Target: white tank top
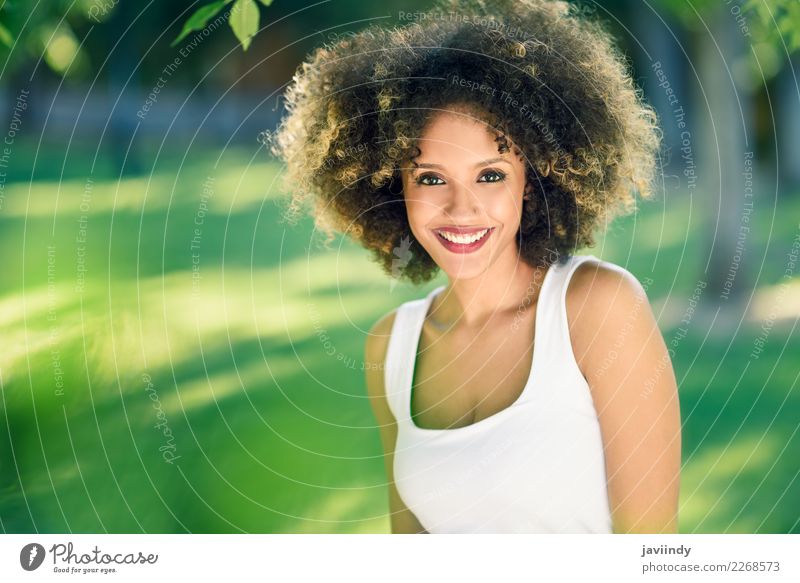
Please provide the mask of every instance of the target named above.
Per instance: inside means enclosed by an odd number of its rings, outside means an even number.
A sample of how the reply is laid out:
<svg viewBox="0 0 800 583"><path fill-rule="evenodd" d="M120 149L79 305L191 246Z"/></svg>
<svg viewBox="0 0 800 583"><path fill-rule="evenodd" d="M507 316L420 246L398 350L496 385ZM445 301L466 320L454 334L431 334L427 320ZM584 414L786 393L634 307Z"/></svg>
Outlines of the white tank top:
<svg viewBox="0 0 800 583"><path fill-rule="evenodd" d="M399 495L429 533L612 533L601 432L590 389L576 362L569 337L565 301L566 286L576 267L585 260L600 260L592 255L573 255L548 267L543 279L536 307L531 375L518 399L509 407L473 424L452 429L427 429L416 426L410 416L413 372L423 323L435 295L446 287L440 286L421 299L406 302L397 309L385 360L386 398L398 424L394 458L394 476Z"/></svg>

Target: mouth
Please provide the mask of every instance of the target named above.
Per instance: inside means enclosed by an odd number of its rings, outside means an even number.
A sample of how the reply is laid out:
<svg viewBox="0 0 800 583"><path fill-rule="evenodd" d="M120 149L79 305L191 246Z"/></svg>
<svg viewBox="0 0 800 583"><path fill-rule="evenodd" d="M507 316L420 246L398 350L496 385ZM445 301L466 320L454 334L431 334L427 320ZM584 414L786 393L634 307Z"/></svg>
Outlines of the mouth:
<svg viewBox="0 0 800 583"><path fill-rule="evenodd" d="M470 228L447 227L433 230L437 236L437 240L446 248L451 251L457 253L470 253L476 251L484 245L494 231L495 227L478 227Z"/></svg>

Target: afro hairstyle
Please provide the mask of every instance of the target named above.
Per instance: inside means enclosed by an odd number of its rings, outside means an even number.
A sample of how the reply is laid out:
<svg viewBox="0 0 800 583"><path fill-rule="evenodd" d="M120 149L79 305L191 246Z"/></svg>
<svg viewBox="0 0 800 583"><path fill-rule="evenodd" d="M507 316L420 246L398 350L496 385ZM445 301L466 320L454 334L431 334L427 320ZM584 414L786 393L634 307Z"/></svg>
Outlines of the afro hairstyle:
<svg viewBox="0 0 800 583"><path fill-rule="evenodd" d="M411 233L404 202L400 169L421 154L416 142L433 116L455 104L467 105L496 134L501 153L512 143L526 165L526 187L533 195L523 202L518 239L521 259L532 265L548 263L548 257L569 255L577 249L595 245L595 231L617 216L635 211L635 194L650 198L662 138L655 110L644 102L628 71L628 64L602 23L579 11L576 6L559 0L443 0L429 13L401 13L402 25L388 27L374 24L317 48L298 68L284 95L286 112L275 132L267 135L267 147L285 164L284 187L290 194L284 217L291 222L309 212L329 244L338 230L365 247L388 275L417 284L431 280L440 268ZM397 251L404 241L410 254L398 270Z"/></svg>

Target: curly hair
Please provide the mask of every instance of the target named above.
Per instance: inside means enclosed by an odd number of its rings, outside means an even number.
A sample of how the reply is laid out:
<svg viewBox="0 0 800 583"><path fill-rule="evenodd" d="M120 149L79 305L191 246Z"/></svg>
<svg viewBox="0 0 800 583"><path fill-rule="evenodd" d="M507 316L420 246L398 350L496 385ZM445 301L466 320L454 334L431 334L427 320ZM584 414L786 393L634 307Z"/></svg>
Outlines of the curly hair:
<svg viewBox="0 0 800 583"><path fill-rule="evenodd" d="M421 153L416 142L433 115L454 104L468 104L496 133L500 150L509 148L506 137L520 150L533 196L523 204L518 239L521 259L532 265L548 263L547 257L569 255L572 250L595 245L594 230L617 216L635 211L635 193L650 198L661 140L656 112L642 99L627 70L627 63L603 25L578 12L575 6L558 0L439 1L444 11L408 14L409 23L391 28L374 25L316 49L298 69L285 94L286 113L277 130L266 138L272 153L285 162L284 185L292 194L284 218L295 222L310 200L316 227L327 234L326 246L339 230L367 248L388 275L418 283L430 281L440 269L411 233L403 198L400 168ZM412 241L410 257L398 271L395 253L403 239Z"/></svg>

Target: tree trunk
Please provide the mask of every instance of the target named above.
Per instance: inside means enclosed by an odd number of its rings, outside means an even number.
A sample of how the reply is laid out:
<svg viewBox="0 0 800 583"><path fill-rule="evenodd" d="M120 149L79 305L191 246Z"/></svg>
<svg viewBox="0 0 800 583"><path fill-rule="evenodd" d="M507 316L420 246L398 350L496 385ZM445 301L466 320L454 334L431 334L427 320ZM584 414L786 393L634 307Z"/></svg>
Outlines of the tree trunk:
<svg viewBox="0 0 800 583"><path fill-rule="evenodd" d="M699 276L707 281L707 300L733 306L750 295L748 249L752 247L755 212L764 212L765 205L753 205L755 199L764 193L755 193L752 177L749 184L744 173L748 168L755 173L755 138L751 122L752 97L747 91L737 86L733 77L735 61L750 50L725 4L717 3L704 18L711 31L701 30L697 39L696 65L699 77L695 105L699 133L692 136L690 147L697 159L696 169L700 185L698 189L702 201L705 245L701 252L706 260L702 266L703 272Z"/></svg>

